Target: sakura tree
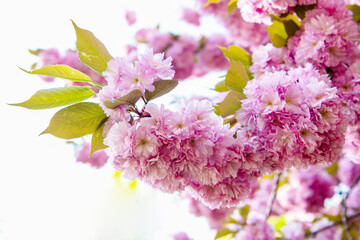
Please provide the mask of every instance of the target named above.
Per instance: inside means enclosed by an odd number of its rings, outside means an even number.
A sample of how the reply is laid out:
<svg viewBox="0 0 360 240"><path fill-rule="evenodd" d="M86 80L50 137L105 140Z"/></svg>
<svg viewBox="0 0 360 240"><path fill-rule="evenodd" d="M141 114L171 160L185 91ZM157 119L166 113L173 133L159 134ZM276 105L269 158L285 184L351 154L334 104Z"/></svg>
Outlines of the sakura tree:
<svg viewBox="0 0 360 240"><path fill-rule="evenodd" d="M196 0L193 8L184 9L183 20L201 29L201 17L211 16L224 26L226 34L217 33L199 38L189 35L164 32L158 27L137 29L134 42L126 46L127 55L114 58L99 39L91 32L73 24L76 34L76 49L61 53L56 48L32 50L31 53L38 56L38 62L25 72L39 75L45 82L52 82L56 78L66 79L66 86L41 90L25 101L14 105L32 109L64 107L55 114L42 134L49 133L59 138L73 139L91 135L91 142L83 141L76 154L77 161L90 164L97 169L108 163L127 178L140 180L163 192L180 194L190 202L189 212L208 219L210 228L218 230L215 239L358 239L360 230L360 104L360 71L359 36L360 2L353 0L262 0ZM221 79L212 89L219 94L215 98L201 96L179 99L173 103L156 104L153 100L170 93L179 85L199 77L207 77L210 73L217 74ZM125 15L129 26L136 22L135 12L130 11ZM192 239L182 232L174 234L174 239Z"/></svg>

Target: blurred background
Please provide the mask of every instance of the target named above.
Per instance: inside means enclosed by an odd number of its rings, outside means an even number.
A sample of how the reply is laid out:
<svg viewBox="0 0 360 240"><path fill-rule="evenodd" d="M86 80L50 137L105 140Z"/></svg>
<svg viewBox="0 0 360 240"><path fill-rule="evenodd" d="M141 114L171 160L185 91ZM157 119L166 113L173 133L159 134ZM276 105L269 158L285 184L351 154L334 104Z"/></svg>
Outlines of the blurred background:
<svg viewBox="0 0 360 240"><path fill-rule="evenodd" d="M47 126L53 114L60 109L42 110L32 110L9 106L5 103L18 103L27 99L38 90L48 88L64 86L64 82L60 80L50 84L44 82L37 76L24 73L18 67L28 69L38 59L29 53L27 49L50 48L54 47L62 51L75 47L75 34L70 18L80 27L92 31L105 45L113 56L123 56L125 44L134 43L133 34L142 27L155 27L158 23L163 32L185 33L198 36L217 27L214 19L202 19L201 31L180 21L183 8L194 6L194 0L164 0L70 1L22 0L3 3L0 17L1 35L0 42L2 47L0 61L1 76L0 101L1 150L0 171L0 239L8 240L17 239L78 239L170 239L173 234L183 231L195 239L212 239L215 233L209 229L206 219L193 216L189 213L187 201L182 201L179 195L164 194L140 182L130 182L118 177L114 177L114 171L110 165L98 170L84 164L75 162L74 146L47 134L38 136ZM193 94L215 95L210 89L218 81L217 76L182 82L174 94L178 96L189 96ZM134 26L128 27L124 16L126 10L136 11L137 21ZM172 100L173 96L158 100L165 102Z"/></svg>

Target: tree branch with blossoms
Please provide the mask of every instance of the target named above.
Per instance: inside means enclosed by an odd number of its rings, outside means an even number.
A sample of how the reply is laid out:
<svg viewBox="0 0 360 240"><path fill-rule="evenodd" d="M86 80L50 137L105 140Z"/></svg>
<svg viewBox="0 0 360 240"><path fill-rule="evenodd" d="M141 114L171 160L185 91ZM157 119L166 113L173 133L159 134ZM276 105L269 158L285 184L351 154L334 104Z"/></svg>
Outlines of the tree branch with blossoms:
<svg viewBox="0 0 360 240"><path fill-rule="evenodd" d="M198 39L184 34L162 33L159 28L139 30L136 35L137 45L146 43L146 50L141 53L137 46L130 48L127 56L114 58L99 39L91 32L74 24L77 52L69 51L62 57L55 49L31 51L42 59L34 69L24 72L40 75L46 81L52 81L54 77L69 80L68 86L41 90L24 102L12 105L33 109L64 107L55 114L42 134L49 133L59 138L70 139L91 135L91 144L85 144L78 158L82 162L90 161L97 168L107 161L126 177L139 179L164 192L171 193L178 192L192 199L193 212L208 218L213 228L219 229L218 238L227 234L236 239L275 239L298 239L335 234L337 225L343 225L347 239L353 239L358 226L353 222L358 216L359 205L356 201L357 185L360 179L359 155L360 135L359 33L358 28L360 7L340 1L311 0L297 1L290 0L282 1L226 0L213 1L197 0L200 7L196 12L187 10L182 17L189 23L198 25L200 15L213 15L228 31L228 35L202 36ZM175 111L164 105L158 106L153 100L171 92L182 80L203 76L215 70L226 72L213 89L222 95L215 99L193 97L177 102ZM350 191L343 195L341 207L328 210L324 208L325 199L333 197L337 174L340 181L350 186ZM296 215L313 216L315 222L301 222ZM262 179L264 175L276 172L274 179ZM323 166L337 164L331 172ZM136 17L128 15L129 24L133 24ZM285 184L279 180L286 169ZM356 213L348 217L348 209Z"/></svg>

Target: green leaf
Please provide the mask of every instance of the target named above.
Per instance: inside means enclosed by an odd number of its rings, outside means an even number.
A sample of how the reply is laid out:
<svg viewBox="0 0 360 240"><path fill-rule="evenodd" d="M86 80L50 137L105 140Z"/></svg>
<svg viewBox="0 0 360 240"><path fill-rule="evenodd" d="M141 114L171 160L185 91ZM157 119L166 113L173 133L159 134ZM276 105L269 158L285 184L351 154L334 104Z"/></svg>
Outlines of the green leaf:
<svg viewBox="0 0 360 240"><path fill-rule="evenodd" d="M222 81L216 84L214 89L212 89L218 92L226 92L231 90L226 86L225 81L226 80Z"/></svg>
<svg viewBox="0 0 360 240"><path fill-rule="evenodd" d="M96 38L93 33L87 30L79 28L72 20L72 22L76 32L77 39L76 43L77 49L79 56L79 58L83 63L91 68L101 75L105 71L107 67L107 63L112 57L107 50L103 43Z"/></svg>
<svg viewBox="0 0 360 240"><path fill-rule="evenodd" d="M143 95L141 91L137 89L135 89L126 95L117 99L113 100L106 100L103 102L104 106L105 106L110 109L114 109L121 105L130 105L134 106L135 104Z"/></svg>
<svg viewBox="0 0 360 240"><path fill-rule="evenodd" d="M214 106L214 113L219 116L221 116L221 111L219 106Z"/></svg>
<svg viewBox="0 0 360 240"><path fill-rule="evenodd" d="M49 133L57 137L65 139L71 139L81 137L85 135L94 133L98 129L99 125L103 120L106 116L102 109L99 105L95 103L86 102L82 102L67 107L62 109L56 113L52 118L49 125L40 135L47 133Z"/></svg>
<svg viewBox="0 0 360 240"><path fill-rule="evenodd" d="M230 237L232 237L234 234L234 232L226 228L225 228L218 230L216 236L215 235L215 240L226 239L230 239ZM228 236L229 234L230 236Z"/></svg>
<svg viewBox="0 0 360 240"><path fill-rule="evenodd" d="M230 128L234 126L237 122L236 118L234 115L233 117L224 119L224 126L226 124L230 124Z"/></svg>
<svg viewBox="0 0 360 240"><path fill-rule="evenodd" d="M108 118L104 118L98 127L98 129L93 133L91 141L91 146L90 157L96 151L107 148L109 146L104 145L103 141L104 139L103 134L103 130L106 122Z"/></svg>
<svg viewBox="0 0 360 240"><path fill-rule="evenodd" d="M233 218L232 218L230 215L226 221L226 223L234 224L238 224L238 221Z"/></svg>
<svg viewBox="0 0 360 240"><path fill-rule="evenodd" d="M293 14L289 12L288 13L280 15L281 16L274 15L270 15L272 18L272 20L275 20L283 22L289 21L293 21L299 28L301 26L301 22L298 17Z"/></svg>
<svg viewBox="0 0 360 240"><path fill-rule="evenodd" d="M289 180L288 176L284 177L283 177L281 181L280 181L278 185L278 189L286 184L290 183L289 182Z"/></svg>
<svg viewBox="0 0 360 240"><path fill-rule="evenodd" d="M353 16L352 16L354 21L357 22L359 22L360 20L360 6L356 5L347 5L346 7L353 12Z"/></svg>
<svg viewBox="0 0 360 240"><path fill-rule="evenodd" d="M44 75L49 76L67 79L72 81L79 82L88 82L92 83L92 82L91 78L87 75L67 65L49 65L41 68L30 71L25 70L20 68L22 70L27 73L32 74Z"/></svg>
<svg viewBox="0 0 360 240"><path fill-rule="evenodd" d="M240 47L235 45L231 45L228 50L225 48L220 46L220 48L223 52L225 56L226 57L230 60L236 61L240 61L245 67L252 65L252 60L250 55L247 51Z"/></svg>
<svg viewBox="0 0 360 240"><path fill-rule="evenodd" d="M230 91L222 102L218 103L218 106L215 106L215 113L219 115L224 118L230 115L235 113L237 110L241 108L241 104L240 100L244 99L247 97L242 93L234 91Z"/></svg>
<svg viewBox="0 0 360 240"><path fill-rule="evenodd" d="M310 10L311 10L316 7L317 4L313 4L311 5L296 5L294 8L294 10L296 14L300 19L304 19L305 17L305 13Z"/></svg>
<svg viewBox="0 0 360 240"><path fill-rule="evenodd" d="M28 51L32 54L36 56L40 55L39 54L42 50L43 49L31 50L33 49L28 49Z"/></svg>
<svg viewBox="0 0 360 240"><path fill-rule="evenodd" d="M341 219L342 219L340 214L334 216L332 215L327 214L323 214L323 218L324 217L328 219L333 222L341 221Z"/></svg>
<svg viewBox="0 0 360 240"><path fill-rule="evenodd" d="M288 35L286 31L284 23L279 21L275 20L272 25L269 26L266 30L268 31L270 38L272 42L275 47L282 47L286 45L287 43Z"/></svg>
<svg viewBox="0 0 360 240"><path fill-rule="evenodd" d="M208 1L204 6L204 8L211 4L215 3L219 3L222 1L220 0L208 0Z"/></svg>
<svg viewBox="0 0 360 240"><path fill-rule="evenodd" d="M358 229L359 223L359 221L355 221L353 225L351 226L349 230L350 234L351 235L353 239L359 239Z"/></svg>
<svg viewBox="0 0 360 240"><path fill-rule="evenodd" d="M284 22L285 30L286 30L288 37L289 38L295 35L296 31L297 31L301 28L300 27L295 21L291 20L287 20L285 21Z"/></svg>
<svg viewBox="0 0 360 240"><path fill-rule="evenodd" d="M280 215L282 216L269 216L267 220L268 223L272 224L277 231L281 231L281 228L286 225L286 219L284 215Z"/></svg>
<svg viewBox="0 0 360 240"><path fill-rule="evenodd" d="M334 163L328 167L327 166L326 170L328 173L329 174L332 176L335 176L337 172L338 168L338 163L336 162Z"/></svg>
<svg viewBox="0 0 360 240"><path fill-rule="evenodd" d="M236 10L237 6L237 1L239 0L231 0L228 4L228 13L231 14Z"/></svg>
<svg viewBox="0 0 360 240"><path fill-rule="evenodd" d="M250 205L245 205L244 207L239 209L239 212L243 219L245 224L246 224L247 218L247 216L250 210Z"/></svg>
<svg viewBox="0 0 360 240"><path fill-rule="evenodd" d="M58 107L67 105L72 104L83 101L95 95L95 93L87 86L70 86L66 87L46 89L38 91L26 101L21 103L11 104L10 105L18 106L23 107L30 109L46 109Z"/></svg>
<svg viewBox="0 0 360 240"><path fill-rule="evenodd" d="M349 232L351 237L352 237L353 240L358 240L359 238L357 237L359 237L357 229L357 225L359 224L355 224L349 228ZM342 236L341 235L341 240L349 240L346 233L345 229L343 229Z"/></svg>
<svg viewBox="0 0 360 240"><path fill-rule="evenodd" d="M155 82L153 85L155 86L155 90L152 92L145 90L145 97L146 101L150 101L151 100L159 97L169 92L173 89L178 85L178 80L162 80Z"/></svg>
<svg viewBox="0 0 360 240"><path fill-rule="evenodd" d="M289 13L279 17L280 16L271 15L273 20L273 24L268 27L267 30L269 34L270 38L272 42L275 47L282 47L286 45L289 38L292 36L300 29L301 24L300 20L293 14Z"/></svg>
<svg viewBox="0 0 360 240"><path fill-rule="evenodd" d="M243 89L246 85L249 80L249 79L248 75L244 66L240 61L236 61L230 60L230 64L231 64L230 68L229 68L225 78L225 85L230 89L239 92L243 92Z"/></svg>

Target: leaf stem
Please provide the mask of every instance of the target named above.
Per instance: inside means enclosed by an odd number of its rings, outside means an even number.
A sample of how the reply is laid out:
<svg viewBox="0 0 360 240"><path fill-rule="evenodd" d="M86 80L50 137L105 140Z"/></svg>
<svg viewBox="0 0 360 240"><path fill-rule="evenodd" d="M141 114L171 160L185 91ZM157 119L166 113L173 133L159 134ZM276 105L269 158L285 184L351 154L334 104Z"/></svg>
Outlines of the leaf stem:
<svg viewBox="0 0 360 240"><path fill-rule="evenodd" d="M145 105L149 104L148 103L144 97L142 97L142 101L143 100Z"/></svg>

